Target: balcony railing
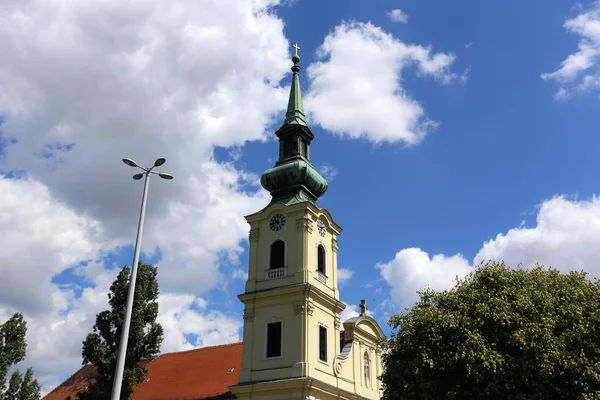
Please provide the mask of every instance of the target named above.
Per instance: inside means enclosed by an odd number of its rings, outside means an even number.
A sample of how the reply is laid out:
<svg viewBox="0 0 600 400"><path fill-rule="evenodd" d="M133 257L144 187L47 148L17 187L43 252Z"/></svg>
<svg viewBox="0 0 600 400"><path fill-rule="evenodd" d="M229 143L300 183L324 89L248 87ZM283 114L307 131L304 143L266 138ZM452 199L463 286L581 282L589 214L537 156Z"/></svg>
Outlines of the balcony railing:
<svg viewBox="0 0 600 400"><path fill-rule="evenodd" d="M267 280L278 279L286 277L286 273L287 269L285 267L281 268L268 270L266 272L266 278Z"/></svg>
<svg viewBox="0 0 600 400"><path fill-rule="evenodd" d="M318 271L317 271L316 275L316 279L323 284L327 285L327 276Z"/></svg>

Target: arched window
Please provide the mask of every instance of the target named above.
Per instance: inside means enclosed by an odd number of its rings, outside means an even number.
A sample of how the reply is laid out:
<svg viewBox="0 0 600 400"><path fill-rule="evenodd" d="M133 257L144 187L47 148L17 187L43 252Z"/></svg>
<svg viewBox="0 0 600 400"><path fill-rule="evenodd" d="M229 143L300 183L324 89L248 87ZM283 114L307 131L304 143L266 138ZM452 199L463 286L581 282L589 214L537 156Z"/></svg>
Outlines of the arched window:
<svg viewBox="0 0 600 400"><path fill-rule="evenodd" d="M324 275L326 275L325 256L325 250L323 246L324 245L319 244L317 247L317 254L318 258L317 263L317 271L323 274Z"/></svg>
<svg viewBox="0 0 600 400"><path fill-rule="evenodd" d="M274 269L283 268L285 260L285 243L281 240L277 240L271 244L270 251L270 263L269 268Z"/></svg>
<svg viewBox="0 0 600 400"><path fill-rule="evenodd" d="M365 386L368 387L370 386L371 370L370 362L370 358L368 350L365 350L364 355L364 378Z"/></svg>

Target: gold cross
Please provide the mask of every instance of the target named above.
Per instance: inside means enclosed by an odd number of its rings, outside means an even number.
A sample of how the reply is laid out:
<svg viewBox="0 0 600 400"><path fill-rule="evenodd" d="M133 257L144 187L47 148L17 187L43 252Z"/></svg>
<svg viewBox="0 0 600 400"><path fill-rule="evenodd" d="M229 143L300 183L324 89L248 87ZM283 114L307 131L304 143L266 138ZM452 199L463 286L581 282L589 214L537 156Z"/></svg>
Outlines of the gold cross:
<svg viewBox="0 0 600 400"><path fill-rule="evenodd" d="M295 56L298 56L298 50L300 50L300 48L297 43L296 44L292 46L295 50Z"/></svg>

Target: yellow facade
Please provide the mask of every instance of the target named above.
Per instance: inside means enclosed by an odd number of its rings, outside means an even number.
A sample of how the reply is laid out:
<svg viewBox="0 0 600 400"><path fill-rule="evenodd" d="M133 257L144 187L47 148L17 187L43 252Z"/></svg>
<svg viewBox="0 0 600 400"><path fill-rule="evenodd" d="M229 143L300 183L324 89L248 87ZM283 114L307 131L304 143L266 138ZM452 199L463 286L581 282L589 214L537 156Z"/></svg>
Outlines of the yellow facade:
<svg viewBox="0 0 600 400"><path fill-rule="evenodd" d="M310 161L310 147L314 136L307 125L300 91L298 46L294 46L297 52L292 58L292 82L284 124L274 133L279 139L279 157L274 167L264 172L261 177L261 185L272 194L272 203L264 209L246 217L250 227L249 269L245 292L238 297L244 304L244 323L242 367L238 384L229 388L240 399L321 399L381 399L379 377L382 367L378 343L384 336L377 322L366 314L364 307L360 316L346 321L340 321L340 313L346 306L339 300L337 256L339 236L342 230L327 210L317 207L316 202L327 190L327 182L314 168ZM344 341L339 337L342 323L344 327Z"/></svg>
<svg viewBox="0 0 600 400"><path fill-rule="evenodd" d="M377 343L384 336L376 321L364 314L345 322L340 320L339 314L346 306L340 301L337 280L337 238L342 230L333 220L329 212L308 202L290 205L274 204L259 212L246 217L250 227L249 271L245 291L239 298L244 304L243 358L239 384L230 388L239 399L380 399L380 389L381 359ZM285 247L283 256L273 249L274 245L281 246L282 241ZM346 342L340 343L340 329L343 322ZM278 333L281 327L281 341L277 333L270 337L269 328ZM282 265L272 263L282 259ZM280 352L274 344L280 344Z"/></svg>

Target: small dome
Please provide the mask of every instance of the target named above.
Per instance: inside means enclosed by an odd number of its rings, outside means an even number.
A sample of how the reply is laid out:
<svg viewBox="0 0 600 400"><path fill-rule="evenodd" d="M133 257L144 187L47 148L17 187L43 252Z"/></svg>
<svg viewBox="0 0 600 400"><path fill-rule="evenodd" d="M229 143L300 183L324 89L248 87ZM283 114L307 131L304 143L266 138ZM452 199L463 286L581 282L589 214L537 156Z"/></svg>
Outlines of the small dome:
<svg viewBox="0 0 600 400"><path fill-rule="evenodd" d="M278 197L287 198L291 195L298 194L303 191L313 197L315 201L325 193L327 189L327 181L313 168L311 164L301 159L299 159L276 166L264 172L261 177L261 183L263 187L271 193L275 202Z"/></svg>

